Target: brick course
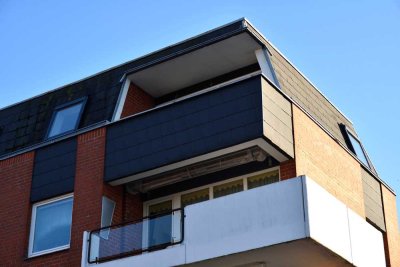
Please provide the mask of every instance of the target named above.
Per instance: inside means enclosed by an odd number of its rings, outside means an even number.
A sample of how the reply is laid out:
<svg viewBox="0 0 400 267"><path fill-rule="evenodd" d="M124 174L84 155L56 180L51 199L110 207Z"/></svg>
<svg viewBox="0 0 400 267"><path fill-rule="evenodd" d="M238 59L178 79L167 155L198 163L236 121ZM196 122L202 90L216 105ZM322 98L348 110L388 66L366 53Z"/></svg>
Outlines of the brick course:
<svg viewBox="0 0 400 267"><path fill-rule="evenodd" d="M381 187L382 191L382 196L384 207L384 211L386 226L386 233L384 234L387 266L390 267L395 267L400 266L400 234L398 221L397 214L396 203L396 199L395 195L390 192L386 187L382 185Z"/></svg>
<svg viewBox="0 0 400 267"><path fill-rule="evenodd" d="M360 163L356 160L302 111L293 105L293 117L297 175L306 175L310 177L324 188L331 194L344 203L350 208L361 216L365 218L364 198Z"/></svg>
<svg viewBox="0 0 400 267"><path fill-rule="evenodd" d="M0 254L1 266L16 266L21 265L23 260L26 256L27 247L29 236L30 206L29 197L30 197L31 181L34 159L34 152L29 152L6 160L0 161L0 219L0 235L2 238L2 242L0 242Z"/></svg>
<svg viewBox="0 0 400 267"><path fill-rule="evenodd" d="M134 84L132 82L129 87L123 108L121 115L121 119L122 118L141 112L153 107L155 106L154 98L143 90Z"/></svg>
<svg viewBox="0 0 400 267"><path fill-rule="evenodd" d="M296 176L296 163L294 159L291 159L280 163L280 179L283 180L284 180L297 177Z"/></svg>

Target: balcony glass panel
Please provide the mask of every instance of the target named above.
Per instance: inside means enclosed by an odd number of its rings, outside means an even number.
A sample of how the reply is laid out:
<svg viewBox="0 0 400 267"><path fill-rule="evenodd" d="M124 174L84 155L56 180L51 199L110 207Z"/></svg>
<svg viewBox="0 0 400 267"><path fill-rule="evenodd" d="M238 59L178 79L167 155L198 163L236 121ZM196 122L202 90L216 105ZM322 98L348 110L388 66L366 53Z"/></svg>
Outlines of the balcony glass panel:
<svg viewBox="0 0 400 267"><path fill-rule="evenodd" d="M152 251L165 248L171 245L180 243L183 239L183 220L184 218L182 209L172 210L171 209L167 212L149 216L137 221L112 226L92 231L89 238L88 262L91 263L101 262L127 256L139 254L146 251ZM168 205L164 202L153 206L155 212L162 210ZM108 235L105 239L103 233L105 229L108 230Z"/></svg>

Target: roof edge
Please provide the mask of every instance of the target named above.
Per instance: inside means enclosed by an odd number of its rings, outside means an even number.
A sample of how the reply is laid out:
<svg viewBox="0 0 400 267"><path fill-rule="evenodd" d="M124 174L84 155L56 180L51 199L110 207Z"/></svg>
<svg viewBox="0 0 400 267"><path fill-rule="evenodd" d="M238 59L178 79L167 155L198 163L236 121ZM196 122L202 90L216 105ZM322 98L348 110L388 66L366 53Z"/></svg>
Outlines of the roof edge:
<svg viewBox="0 0 400 267"><path fill-rule="evenodd" d="M336 105L331 102L328 98L316 85L312 83L310 79L295 66L279 49L258 30L250 21L245 18L244 17L245 23L246 23L258 34L263 38L265 42L272 46L278 53L281 56L302 76L309 84L313 86L313 88L323 96L339 113L351 123L353 124L352 120L347 117Z"/></svg>
<svg viewBox="0 0 400 267"><path fill-rule="evenodd" d="M244 22L247 20L243 17L212 29L175 43L146 54L124 62L93 74L63 85L28 98L6 106L1 108L0 107L0 112L4 110L23 103L37 98L64 88L70 86L77 84L81 82L102 74L123 66L152 55L184 43L212 32L223 28L231 25L240 21ZM129 71L129 69L125 71L125 73ZM245 28L243 24L243 31ZM119 81L122 82L122 79Z"/></svg>

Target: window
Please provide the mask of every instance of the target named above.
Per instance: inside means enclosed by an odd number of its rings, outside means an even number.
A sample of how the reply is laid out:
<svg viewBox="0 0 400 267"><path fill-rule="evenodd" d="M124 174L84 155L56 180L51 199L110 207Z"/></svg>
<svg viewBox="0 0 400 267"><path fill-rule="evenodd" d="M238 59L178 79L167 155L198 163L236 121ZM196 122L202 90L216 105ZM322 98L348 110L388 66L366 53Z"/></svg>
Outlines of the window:
<svg viewBox="0 0 400 267"><path fill-rule="evenodd" d="M82 99L79 99L61 106L57 107L54 112L50 125L47 136L48 138L60 135L74 130L78 127L80 119L86 100L86 98Z"/></svg>
<svg viewBox="0 0 400 267"><path fill-rule="evenodd" d="M30 236L29 247L29 255L30 257L48 253L68 248L70 244L70 239L72 216L72 211L73 199L72 195L70 195L34 204L32 208L32 216Z"/></svg>
<svg viewBox="0 0 400 267"><path fill-rule="evenodd" d="M189 193L183 194L181 197L181 207L185 207L188 205L189 205L209 200L209 188L204 188L206 189L203 189Z"/></svg>
<svg viewBox="0 0 400 267"><path fill-rule="evenodd" d="M257 187L270 184L279 181L279 171L277 170L269 172L268 172L253 176L249 177L247 180L248 185L248 189L256 188Z"/></svg>
<svg viewBox="0 0 400 267"><path fill-rule="evenodd" d="M354 137L351 133L349 133L349 137L352 147L353 147L353 151L360 160L367 166L369 166L369 165L368 161L361 144L359 140Z"/></svg>
<svg viewBox="0 0 400 267"><path fill-rule="evenodd" d="M143 248L170 244L172 242L177 242L182 239L180 226L182 212L168 213L172 210L189 207L190 205L225 196L260 186L270 184L279 181L279 167L274 167L269 169L256 172L237 177L196 188L163 197L150 200L144 203L143 209L144 217L151 216L155 216L143 222L143 232L148 234L143 235Z"/></svg>
<svg viewBox="0 0 400 267"><path fill-rule="evenodd" d="M154 218L149 221L149 238L148 242L149 247L170 243L172 239L172 214L170 215L162 216ZM170 200L159 203L155 204L149 206L149 215L152 216L162 214L168 212L172 210L172 201Z"/></svg>
<svg viewBox="0 0 400 267"><path fill-rule="evenodd" d="M216 198L224 196L238 192L243 191L243 180L241 179L239 180L223 184L216 186L214 186L213 190L213 194L214 198Z"/></svg>
<svg viewBox="0 0 400 267"><path fill-rule="evenodd" d="M113 215L116 203L110 199L106 197L103 196L102 199L102 204L101 223L101 227L107 227L111 225L112 223ZM109 236L110 229L105 229L100 232L100 236L104 239L108 239L108 234Z"/></svg>
<svg viewBox="0 0 400 267"><path fill-rule="evenodd" d="M280 176L279 167L274 167L272 168L252 173L211 184L181 192L165 197L155 199L148 201L144 204L144 216L155 215L175 209L184 208L190 205L213 199L243 191L277 182L279 182Z"/></svg>
<svg viewBox="0 0 400 267"><path fill-rule="evenodd" d="M367 155L365 150L362 145L360 141L345 125L341 124L340 126L343 133L348 147L357 157L365 166L371 168L369 169L374 170L372 165Z"/></svg>

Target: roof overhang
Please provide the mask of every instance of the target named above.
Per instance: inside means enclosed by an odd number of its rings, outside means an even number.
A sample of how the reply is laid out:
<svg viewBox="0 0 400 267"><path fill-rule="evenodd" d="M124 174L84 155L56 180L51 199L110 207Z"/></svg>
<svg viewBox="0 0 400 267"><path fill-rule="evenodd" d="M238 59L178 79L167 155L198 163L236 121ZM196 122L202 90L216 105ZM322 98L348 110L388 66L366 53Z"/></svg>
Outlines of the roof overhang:
<svg viewBox="0 0 400 267"><path fill-rule="evenodd" d="M185 53L169 57L167 60L144 66L136 69L126 76L129 80L141 88L154 97L159 97L167 94L210 79L233 71L253 64L257 63L255 51L263 47L252 34L247 31L243 31L210 44L199 45Z"/></svg>

